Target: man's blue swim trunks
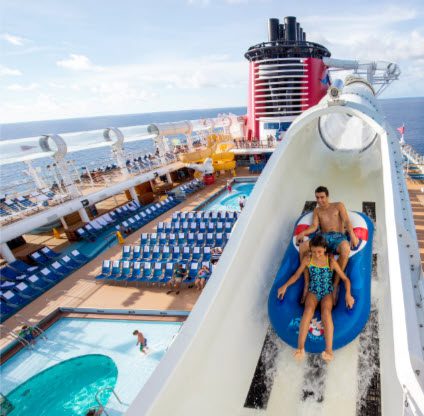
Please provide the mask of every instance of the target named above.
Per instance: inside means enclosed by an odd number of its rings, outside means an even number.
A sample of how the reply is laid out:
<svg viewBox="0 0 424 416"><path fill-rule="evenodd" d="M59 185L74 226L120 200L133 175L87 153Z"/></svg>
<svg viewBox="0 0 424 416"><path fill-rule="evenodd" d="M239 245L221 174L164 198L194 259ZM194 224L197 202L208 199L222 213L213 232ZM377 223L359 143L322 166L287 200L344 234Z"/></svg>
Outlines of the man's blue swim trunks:
<svg viewBox="0 0 424 416"><path fill-rule="evenodd" d="M330 232L326 233L319 233L326 239L328 246L328 251L334 254L337 254L337 249L340 244L344 241L347 241L347 237L345 234L338 232Z"/></svg>

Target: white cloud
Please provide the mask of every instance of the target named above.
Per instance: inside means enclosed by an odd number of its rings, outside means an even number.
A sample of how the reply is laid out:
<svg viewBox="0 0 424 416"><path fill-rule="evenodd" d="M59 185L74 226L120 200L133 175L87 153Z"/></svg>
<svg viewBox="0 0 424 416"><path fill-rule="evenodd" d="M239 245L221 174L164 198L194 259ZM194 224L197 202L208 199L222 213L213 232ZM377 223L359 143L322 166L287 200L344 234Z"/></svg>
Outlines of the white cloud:
<svg viewBox="0 0 424 416"><path fill-rule="evenodd" d="M35 90L39 88L39 84L35 83L31 83L27 85L17 84L12 84L7 87L8 90L13 91L30 91Z"/></svg>
<svg viewBox="0 0 424 416"><path fill-rule="evenodd" d="M25 38L14 35L8 33L4 33L0 35L0 39L2 39L11 44L17 46L23 46L26 41L26 39Z"/></svg>
<svg viewBox="0 0 424 416"><path fill-rule="evenodd" d="M20 70L11 68L5 66L0 64L0 77L7 76L18 76L22 75L22 72Z"/></svg>
<svg viewBox="0 0 424 416"><path fill-rule="evenodd" d="M83 55L75 54L70 54L68 59L59 60L56 63L57 66L61 67L75 71L100 71L104 68L94 65L87 56Z"/></svg>

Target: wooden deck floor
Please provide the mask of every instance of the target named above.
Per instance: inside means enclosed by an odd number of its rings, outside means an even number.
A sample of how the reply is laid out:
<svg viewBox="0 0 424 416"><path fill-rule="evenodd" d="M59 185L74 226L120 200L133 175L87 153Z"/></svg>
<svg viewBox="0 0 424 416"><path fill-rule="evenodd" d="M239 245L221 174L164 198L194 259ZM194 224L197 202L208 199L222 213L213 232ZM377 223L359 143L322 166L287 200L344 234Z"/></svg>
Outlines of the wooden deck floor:
<svg viewBox="0 0 424 416"><path fill-rule="evenodd" d="M109 249L55 286L18 312L29 322L39 322L60 307L80 307L102 309L106 308L121 309L183 310L184 311L191 311L200 293L194 289L183 289L178 296L174 294L167 295L165 288L139 288L132 286L113 285L105 283L96 283L93 278L100 273L103 260L108 259L121 259L122 246L118 245ZM216 183L197 192L185 201L148 224L126 238L126 244L136 244L139 240L142 232L154 232L158 222L170 220L174 211L190 211L223 187L230 176L225 175L218 178ZM21 325L18 318L11 317L3 323L8 329L16 332ZM0 340L0 348L4 347L13 340L10 336L3 336ZM236 176L250 176L246 168L239 168Z"/></svg>

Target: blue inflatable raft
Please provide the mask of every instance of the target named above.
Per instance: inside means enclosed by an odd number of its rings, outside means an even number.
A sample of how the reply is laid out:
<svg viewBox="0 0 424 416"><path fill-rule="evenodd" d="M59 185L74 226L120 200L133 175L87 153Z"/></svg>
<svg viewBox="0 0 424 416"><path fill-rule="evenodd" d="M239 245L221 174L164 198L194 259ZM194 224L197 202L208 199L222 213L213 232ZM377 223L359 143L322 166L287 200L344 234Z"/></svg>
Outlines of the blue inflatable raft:
<svg viewBox="0 0 424 416"><path fill-rule="evenodd" d="M341 280L338 302L333 310L334 332L333 348L338 349L348 344L361 332L369 317L371 302L372 241L373 233L373 224L367 216L361 213L349 212L349 216L355 233L361 242L356 249L351 251L349 261L345 272L351 282L351 293L355 300L355 304L352 310L347 309L345 303L345 289ZM312 221L312 213L310 212L300 217L296 224L293 237L286 252L269 295L268 304L268 312L270 321L274 329L280 338L292 347L297 348L297 343L299 327L304 308L300 301L303 291L304 281L302 277L287 289L284 299L280 301L277 296L278 288L282 285L292 276L299 266L299 250L295 243L296 235L308 227ZM318 353L325 350L324 331L318 306L310 326L305 345L305 351L312 353Z"/></svg>

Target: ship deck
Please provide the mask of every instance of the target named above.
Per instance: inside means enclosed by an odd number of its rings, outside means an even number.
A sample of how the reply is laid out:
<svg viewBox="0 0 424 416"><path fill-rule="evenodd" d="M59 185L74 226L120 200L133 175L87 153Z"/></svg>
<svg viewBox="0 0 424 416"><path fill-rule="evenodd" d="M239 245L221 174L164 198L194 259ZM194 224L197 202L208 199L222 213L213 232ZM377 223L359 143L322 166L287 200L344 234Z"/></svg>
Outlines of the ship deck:
<svg viewBox="0 0 424 416"><path fill-rule="evenodd" d="M178 296L174 293L167 295L164 287L150 287L130 285L126 286L118 284L101 283L95 282L95 276L100 275L103 259L120 259L122 254L122 245L115 245L101 254L69 276L19 311L19 315L30 322L38 323L60 308L120 309L128 310L148 310L167 311L171 310L186 311L191 311L200 294L196 289L183 289ZM225 186L227 180L232 177L227 174L219 176L215 183L202 189L190 196L184 201L138 230L125 239L125 244L132 245L138 244L142 232L155 232L158 222L170 220L174 211L192 211L199 205ZM4 322L5 328L17 333L22 325L19 319L13 316ZM1 337L0 349L4 348L14 340L10 335ZM249 173L247 167L237 167L237 176L257 176ZM54 240L39 237L46 246ZM128 315L113 315L117 319L128 319Z"/></svg>
<svg viewBox="0 0 424 416"><path fill-rule="evenodd" d="M94 277L100 273L103 260L108 259L119 259L121 255L122 245L117 245L104 252L18 312L23 318L31 322L38 323L60 308L121 309L126 310L191 311L201 293L193 289L183 289L179 295L172 294L167 295L164 287L137 287L133 285L125 286L117 284L96 283ZM133 246L138 242L142 232L154 232L158 222L170 220L173 212L178 211L191 211L214 194L225 185L229 176L223 175L217 179L214 184L203 189L191 196L171 210L165 213L126 238L125 243ZM422 268L424 266L424 192L422 192L423 185L408 180L407 184L412 207L420 251ZM20 327L19 319L12 317L3 323L10 330L16 333ZM4 348L14 340L11 336L3 336L0 341L0 349ZM247 168L237 168L237 176L258 176L249 174ZM55 241L48 239L43 240L43 244L55 246ZM112 315L117 319L128 319L129 315ZM96 317L92 313L89 317Z"/></svg>

